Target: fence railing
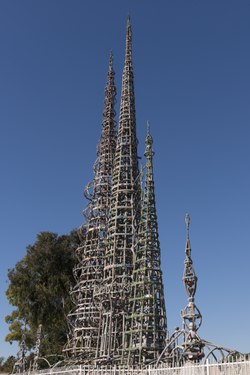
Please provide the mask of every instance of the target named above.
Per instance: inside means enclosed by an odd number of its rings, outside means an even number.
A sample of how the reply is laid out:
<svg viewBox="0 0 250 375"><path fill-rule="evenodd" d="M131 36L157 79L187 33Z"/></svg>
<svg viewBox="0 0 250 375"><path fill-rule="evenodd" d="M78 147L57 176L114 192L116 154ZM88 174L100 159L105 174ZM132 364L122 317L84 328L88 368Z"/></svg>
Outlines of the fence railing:
<svg viewBox="0 0 250 375"><path fill-rule="evenodd" d="M95 375L250 375L250 361L241 361L243 362L223 363L220 364L216 363L208 363L201 365L186 364L182 367L177 367L173 368L165 367L156 368L150 367L143 369L120 367L100 367L86 366L56 367L49 369L37 371L32 371L27 374L32 375Z"/></svg>

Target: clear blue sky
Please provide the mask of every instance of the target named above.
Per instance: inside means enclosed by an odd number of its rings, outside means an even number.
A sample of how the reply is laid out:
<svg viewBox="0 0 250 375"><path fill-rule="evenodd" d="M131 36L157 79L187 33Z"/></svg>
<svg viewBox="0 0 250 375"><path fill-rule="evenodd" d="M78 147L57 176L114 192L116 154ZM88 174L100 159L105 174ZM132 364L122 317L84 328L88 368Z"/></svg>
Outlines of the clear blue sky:
<svg viewBox="0 0 250 375"><path fill-rule="evenodd" d="M16 353L16 348L3 341L8 330L3 317L12 310L4 296L7 285L7 270L24 256L27 245L33 243L38 232L46 230L64 234L82 224L82 211L86 203L83 197L83 188L92 177L92 167L100 131L109 51L113 50L119 103L122 70L124 57L125 28L127 15L131 14L133 30L133 47L139 153L143 154L147 120L151 121L151 128L154 139L156 192L169 330L180 324L179 311L187 304L182 281L185 239L185 212L191 215L191 240L194 265L199 278L196 302L205 318L199 334L206 339L246 352L250 350L249 338L250 334L249 315L250 310L249 281L250 250L249 245L250 211L250 180L249 173L250 151L250 1L214 0L104 1L60 0L14 1L1 0L0 5L0 143L1 176L0 213L1 217L0 244L2 257L0 264L1 321L0 356Z"/></svg>

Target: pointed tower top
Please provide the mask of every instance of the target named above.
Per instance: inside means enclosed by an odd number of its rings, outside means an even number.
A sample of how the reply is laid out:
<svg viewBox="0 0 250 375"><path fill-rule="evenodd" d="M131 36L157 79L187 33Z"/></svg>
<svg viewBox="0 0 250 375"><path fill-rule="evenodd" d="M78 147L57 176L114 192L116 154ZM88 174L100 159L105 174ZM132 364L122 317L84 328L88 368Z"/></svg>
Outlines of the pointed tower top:
<svg viewBox="0 0 250 375"><path fill-rule="evenodd" d="M186 258L184 263L185 263L183 279L184 285L188 295L189 299L191 298L193 301L195 294L197 285L197 281L198 279L195 273L194 267L193 266L193 262L191 256L191 246L189 236L190 216L187 213L185 219L186 225L187 235L185 251Z"/></svg>
<svg viewBox="0 0 250 375"><path fill-rule="evenodd" d="M151 122L147 121L147 135L150 135L150 123Z"/></svg>
<svg viewBox="0 0 250 375"><path fill-rule="evenodd" d="M125 61L125 66L127 61L127 63L131 63L132 59L132 30L130 17L129 15L127 19L126 36L126 44Z"/></svg>
<svg viewBox="0 0 250 375"><path fill-rule="evenodd" d="M185 217L186 226L187 232L187 239L189 239L189 234L190 220L190 215L187 213Z"/></svg>
<svg viewBox="0 0 250 375"><path fill-rule="evenodd" d="M147 156L151 156L151 158L154 154L154 152L152 148L153 140L152 136L150 132L150 124L148 120L147 122L147 133L145 141L146 147L146 149L144 154L147 158Z"/></svg>
<svg viewBox="0 0 250 375"><path fill-rule="evenodd" d="M190 224L190 215L187 213L185 217L186 229L186 251L185 249L186 256L190 258L191 256L191 248L189 232Z"/></svg>
<svg viewBox="0 0 250 375"><path fill-rule="evenodd" d="M131 26L131 20L130 13L128 13L127 22L127 27Z"/></svg>
<svg viewBox="0 0 250 375"><path fill-rule="evenodd" d="M110 53L109 66L109 70L112 70L113 68L113 52L111 49Z"/></svg>

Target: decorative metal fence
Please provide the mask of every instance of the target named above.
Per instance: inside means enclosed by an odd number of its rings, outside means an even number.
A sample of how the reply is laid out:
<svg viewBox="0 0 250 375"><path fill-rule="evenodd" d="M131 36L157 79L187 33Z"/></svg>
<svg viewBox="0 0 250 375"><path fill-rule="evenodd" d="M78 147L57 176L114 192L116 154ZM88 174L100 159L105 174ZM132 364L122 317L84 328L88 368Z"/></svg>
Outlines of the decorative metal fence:
<svg viewBox="0 0 250 375"><path fill-rule="evenodd" d="M50 369L31 372L27 373L30 375L250 375L250 361L241 361L243 362L223 363L220 364L216 363L213 364L209 363L201 365L186 364L185 366L181 367L170 368L166 367L154 368L149 367L145 369L118 367L114 367L110 368L106 367L79 366L65 367L55 367Z"/></svg>

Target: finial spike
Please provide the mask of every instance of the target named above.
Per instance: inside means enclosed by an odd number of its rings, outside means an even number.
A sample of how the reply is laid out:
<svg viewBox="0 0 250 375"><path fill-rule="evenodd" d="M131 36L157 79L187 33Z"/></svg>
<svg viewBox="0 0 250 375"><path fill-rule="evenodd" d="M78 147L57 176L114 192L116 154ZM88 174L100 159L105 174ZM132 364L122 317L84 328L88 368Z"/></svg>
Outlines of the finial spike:
<svg viewBox="0 0 250 375"><path fill-rule="evenodd" d="M145 141L146 147L145 153L143 154L147 157L150 156L152 158L154 156L154 152L152 148L153 140L152 136L150 132L150 124L148 120L147 123L147 132Z"/></svg>
<svg viewBox="0 0 250 375"><path fill-rule="evenodd" d="M190 215L187 213L185 217L186 226L187 230L187 237L189 240L189 234L190 220Z"/></svg>
<svg viewBox="0 0 250 375"><path fill-rule="evenodd" d="M150 123L147 119L147 135L150 135Z"/></svg>
<svg viewBox="0 0 250 375"><path fill-rule="evenodd" d="M128 13L127 22L127 26L131 26L131 19L130 12Z"/></svg>
<svg viewBox="0 0 250 375"><path fill-rule="evenodd" d="M126 55L127 53L131 54L132 48L132 31L130 15L129 15L127 19L126 34ZM131 59L131 56L130 57Z"/></svg>
<svg viewBox="0 0 250 375"><path fill-rule="evenodd" d="M114 66L113 65L113 59L114 55L113 57L113 52L111 49L110 53L110 57L109 62L110 67Z"/></svg>

